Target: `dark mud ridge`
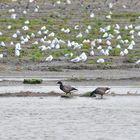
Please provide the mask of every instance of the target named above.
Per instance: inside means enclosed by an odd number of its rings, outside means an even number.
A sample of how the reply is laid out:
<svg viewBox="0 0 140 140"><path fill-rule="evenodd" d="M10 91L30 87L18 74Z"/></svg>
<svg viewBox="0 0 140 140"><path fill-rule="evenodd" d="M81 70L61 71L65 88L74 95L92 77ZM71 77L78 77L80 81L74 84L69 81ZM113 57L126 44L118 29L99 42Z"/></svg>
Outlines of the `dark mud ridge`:
<svg viewBox="0 0 140 140"><path fill-rule="evenodd" d="M39 92L24 92L10 93L0 93L0 97L67 97L65 98L70 97L90 97L89 94L90 93L76 94L70 95L66 95L61 93L57 93L57 92L52 91L50 92L45 93L41 92L43 93ZM140 95L139 93L135 94L137 93L128 93L124 94L110 93L112 94L107 94L104 96L140 96Z"/></svg>
<svg viewBox="0 0 140 140"><path fill-rule="evenodd" d="M30 67L32 66L27 66L26 68L24 67L25 70L38 71L56 71L60 72L66 69L67 70L92 70L103 69L101 70L108 69L120 69L135 68L140 68L140 65L136 64L131 64L115 65L102 65L104 64L100 65L98 64L94 65L80 64L70 64L69 66L69 63L67 64L59 66L61 65L57 66L58 65L53 66L49 66L51 65L47 66L43 65L45 66L36 66Z"/></svg>

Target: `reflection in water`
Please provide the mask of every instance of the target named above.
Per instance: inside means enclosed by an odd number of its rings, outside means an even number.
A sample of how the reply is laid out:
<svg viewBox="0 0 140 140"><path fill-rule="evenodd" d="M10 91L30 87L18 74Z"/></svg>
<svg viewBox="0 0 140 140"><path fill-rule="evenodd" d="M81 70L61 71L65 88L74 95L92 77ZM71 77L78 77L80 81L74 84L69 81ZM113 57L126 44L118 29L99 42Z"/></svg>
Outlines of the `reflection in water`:
<svg viewBox="0 0 140 140"><path fill-rule="evenodd" d="M102 100L97 100L93 98L81 98L77 97L72 99L65 99L58 97L45 97L42 99L36 97L20 98L0 98L0 107L1 105L0 114L0 139L3 140L49 140L85 140L118 140L139 140L140 136L139 129L140 131L140 101L139 103L140 97L130 96L122 97L116 96L118 97L106 97Z"/></svg>

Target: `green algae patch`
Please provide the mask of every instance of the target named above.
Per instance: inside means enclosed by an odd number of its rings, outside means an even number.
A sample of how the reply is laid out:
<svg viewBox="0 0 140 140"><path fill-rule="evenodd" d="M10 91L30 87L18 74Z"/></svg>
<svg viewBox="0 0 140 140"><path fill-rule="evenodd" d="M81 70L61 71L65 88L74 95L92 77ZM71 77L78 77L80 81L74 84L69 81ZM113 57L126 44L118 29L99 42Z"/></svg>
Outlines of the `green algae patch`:
<svg viewBox="0 0 140 140"><path fill-rule="evenodd" d="M40 84L44 81L41 79L24 79L23 83L26 84Z"/></svg>

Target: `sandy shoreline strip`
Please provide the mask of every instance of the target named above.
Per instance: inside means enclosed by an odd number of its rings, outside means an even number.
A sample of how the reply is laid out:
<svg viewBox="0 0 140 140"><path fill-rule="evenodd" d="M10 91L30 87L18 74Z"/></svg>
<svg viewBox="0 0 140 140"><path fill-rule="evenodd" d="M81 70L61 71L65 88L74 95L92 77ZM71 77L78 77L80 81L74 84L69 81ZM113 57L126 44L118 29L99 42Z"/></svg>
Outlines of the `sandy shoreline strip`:
<svg viewBox="0 0 140 140"><path fill-rule="evenodd" d="M61 72L51 71L10 71L8 70L4 71L0 71L0 86L18 85L22 85L23 84L22 81L27 78L43 79L43 81L42 85L56 85L56 81L61 80L69 84L79 85L84 86L100 85L102 86L107 85L112 86L110 85L116 86L114 85L123 86L133 85L136 86L140 86L140 69L138 68L134 68L130 69L124 69L104 70L65 70Z"/></svg>

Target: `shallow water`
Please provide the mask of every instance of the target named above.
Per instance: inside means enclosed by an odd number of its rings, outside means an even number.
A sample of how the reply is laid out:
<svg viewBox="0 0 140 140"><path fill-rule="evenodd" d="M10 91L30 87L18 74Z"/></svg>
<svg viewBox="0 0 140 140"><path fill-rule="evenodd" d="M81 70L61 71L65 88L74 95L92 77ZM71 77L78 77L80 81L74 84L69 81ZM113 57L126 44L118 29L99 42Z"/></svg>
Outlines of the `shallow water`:
<svg viewBox="0 0 140 140"><path fill-rule="evenodd" d="M28 85L14 86L1 86L0 91L0 93L11 93L24 91L24 92L28 91L33 92L46 92L46 93L51 91L60 92L60 93L62 92L59 88L59 86L46 86L34 85L30 85L26 84ZM140 87L138 86L110 86L111 90L110 93L113 92L113 93L122 94L127 94L128 92L136 94L140 94ZM89 91L93 91L93 90L98 87L95 86L74 86L79 90L76 93L82 94Z"/></svg>
<svg viewBox="0 0 140 140"><path fill-rule="evenodd" d="M19 98L15 97L5 98L0 98L0 134L0 139L3 140L65 140L94 140L140 140L140 134L139 132L140 128L140 97L130 96L132 97L124 96L126 97L117 96L113 97L109 96L102 100L93 98L83 98L77 97L70 99L65 99L58 97L46 97L42 98L34 97Z"/></svg>

